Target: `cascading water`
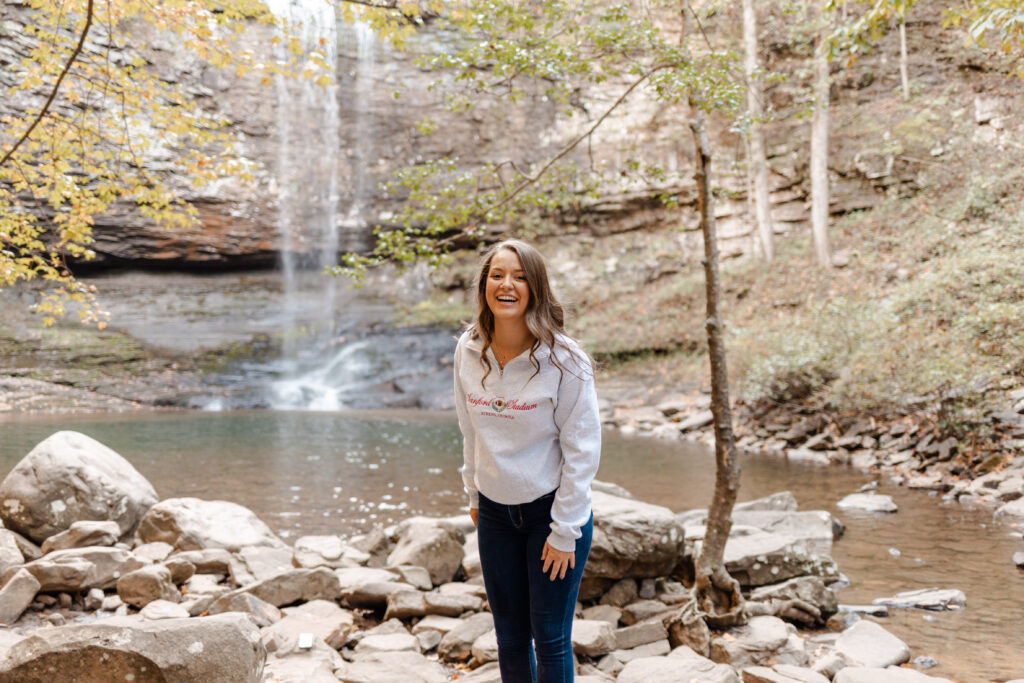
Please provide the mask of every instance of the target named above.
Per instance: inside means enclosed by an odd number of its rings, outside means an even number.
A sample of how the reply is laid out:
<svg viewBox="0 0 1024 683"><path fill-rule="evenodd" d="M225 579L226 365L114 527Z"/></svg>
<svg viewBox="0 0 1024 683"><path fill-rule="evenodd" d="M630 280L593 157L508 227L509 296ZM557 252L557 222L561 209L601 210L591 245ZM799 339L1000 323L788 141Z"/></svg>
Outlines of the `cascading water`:
<svg viewBox="0 0 1024 683"><path fill-rule="evenodd" d="M311 350L335 333L337 282L323 273L325 268L336 264L339 245L337 212L338 204L338 170L340 150L337 68L338 23L334 5L327 0L267 0L268 7L280 21L274 57L287 73L276 76L278 157L276 170L284 300L282 379L272 382L268 399L273 408L299 408L314 403L327 409L338 406L323 403L324 391L313 388L314 397L301 386L300 377L306 373Z"/></svg>
<svg viewBox="0 0 1024 683"><path fill-rule="evenodd" d="M347 341L351 320L347 311L341 320L336 279L323 274L324 268L335 264L339 247L347 250L367 248L367 222L364 215L369 199L368 168L373 164L374 140L368 104L372 101L377 45L372 29L359 21L343 31L344 39L355 47L357 60L342 94L351 113L345 122L351 144L347 150L350 171L347 192L343 195L349 209L339 216L339 176L343 147L339 126L338 19L329 0L273 0L267 4L282 23L275 58L286 63L296 56L304 76L284 75L277 78L279 151L277 169L286 333L282 360L272 367L247 368L251 375L269 374L271 378L263 402L276 409L333 410L372 404L366 393L395 393L394 381L410 376L410 364L427 360L414 351L401 351L408 338ZM344 239L339 239L339 225L344 228ZM323 57L322 65L314 56L319 52ZM418 338L413 346L425 346Z"/></svg>

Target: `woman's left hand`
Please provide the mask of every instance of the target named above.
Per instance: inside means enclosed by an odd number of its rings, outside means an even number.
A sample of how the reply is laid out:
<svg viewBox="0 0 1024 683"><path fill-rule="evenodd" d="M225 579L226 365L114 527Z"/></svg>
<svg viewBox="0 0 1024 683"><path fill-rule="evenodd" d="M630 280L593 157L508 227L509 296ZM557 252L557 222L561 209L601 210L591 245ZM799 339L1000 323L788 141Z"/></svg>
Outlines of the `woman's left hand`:
<svg viewBox="0 0 1024 683"><path fill-rule="evenodd" d="M564 578L568 569L575 567L575 552L570 552L562 551L555 549L545 542L542 552L541 558L543 563L542 571L545 575L550 571L550 580L553 581L557 578L562 579Z"/></svg>

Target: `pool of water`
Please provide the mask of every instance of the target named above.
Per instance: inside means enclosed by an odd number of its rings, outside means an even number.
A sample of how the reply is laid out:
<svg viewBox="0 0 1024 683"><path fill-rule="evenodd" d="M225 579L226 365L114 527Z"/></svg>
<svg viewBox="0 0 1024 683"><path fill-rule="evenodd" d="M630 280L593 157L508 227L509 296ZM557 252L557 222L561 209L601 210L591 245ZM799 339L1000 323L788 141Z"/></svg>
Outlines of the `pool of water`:
<svg viewBox="0 0 1024 683"><path fill-rule="evenodd" d="M175 413L6 418L0 422L0 472L6 473L37 443L59 429L72 429L88 434L122 454L153 483L161 498L184 496L229 500L252 508L283 537L327 533L349 534L416 514L455 515L465 506L458 471L461 460L460 438L452 414L417 411L325 412L254 411L215 413ZM744 456L741 501L791 489L803 509L829 509L847 524L846 535L834 545L833 556L852 584L839 593L842 603L863 603L901 591L927 587L958 588L967 594L967 609L950 613L895 611L880 622L908 643L914 656L928 655L940 663L926 672L963 681L992 681L1024 676L1024 653L1020 652L1020 626L1024 612L1024 578L1010 561L1013 553L1024 549L1019 532L992 522L991 512L944 504L925 493L880 483L880 490L894 497L901 509L895 515L869 515L837 510L836 502L872 479L868 474L849 468L798 463L761 455ZM630 437L606 431L599 478L622 485L642 499L679 511L708 506L714 479L714 456L699 444Z"/></svg>

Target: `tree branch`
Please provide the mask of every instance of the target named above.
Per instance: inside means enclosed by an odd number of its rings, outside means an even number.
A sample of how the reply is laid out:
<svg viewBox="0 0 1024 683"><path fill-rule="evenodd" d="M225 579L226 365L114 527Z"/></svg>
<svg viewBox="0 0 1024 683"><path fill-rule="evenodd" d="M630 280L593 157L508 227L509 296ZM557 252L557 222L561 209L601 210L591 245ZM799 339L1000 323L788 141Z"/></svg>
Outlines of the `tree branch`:
<svg viewBox="0 0 1024 683"><path fill-rule="evenodd" d="M49 108L55 99L63 80L83 49L87 35L91 27L93 18L94 0L88 0L86 11L86 21L76 46L61 71L47 100L29 127L0 160L0 168L12 157L15 152L25 141L45 116Z"/></svg>

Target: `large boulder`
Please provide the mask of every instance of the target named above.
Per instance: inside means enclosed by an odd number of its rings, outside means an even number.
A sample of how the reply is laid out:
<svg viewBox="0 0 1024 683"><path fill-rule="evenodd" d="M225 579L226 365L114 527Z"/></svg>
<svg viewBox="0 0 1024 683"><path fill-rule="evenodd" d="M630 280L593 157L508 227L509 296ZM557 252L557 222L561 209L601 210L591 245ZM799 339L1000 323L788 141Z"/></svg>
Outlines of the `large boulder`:
<svg viewBox="0 0 1024 683"><path fill-rule="evenodd" d="M838 577L838 568L828 555L820 555L812 550L808 541L735 524L731 530L723 554L723 561L728 572L744 587L764 586L799 576L820 576L830 580ZM694 558L699 556L705 530L704 526L690 525L686 527L688 547L687 555Z"/></svg>
<svg viewBox="0 0 1024 683"><path fill-rule="evenodd" d="M263 522L250 510L240 505L225 501L208 501L195 498L173 498L162 501L150 508L138 525L138 535L141 542L146 543L161 541L172 545L176 550L183 551L220 548L236 553L246 546L266 546L287 549L287 545Z"/></svg>
<svg viewBox="0 0 1024 683"><path fill-rule="evenodd" d="M593 495L594 531L590 555L585 570L585 577L618 579L625 578L659 577L671 574L682 554L684 545L683 527L674 514L667 508L613 495L595 490Z"/></svg>
<svg viewBox="0 0 1024 683"><path fill-rule="evenodd" d="M435 520L423 519L407 520L403 527L397 543L386 560L389 566L410 565L424 567L429 572L431 581L434 585L450 582L458 571L464 557L463 544L465 539L461 532Z"/></svg>
<svg viewBox="0 0 1024 683"><path fill-rule="evenodd" d="M62 430L44 440L22 459L0 484L0 516L5 526L23 534L37 543L70 527L73 522L84 520L108 520L117 522L121 538L130 534L147 510L159 501L154 488L129 462L111 449L83 434Z"/></svg>
<svg viewBox="0 0 1024 683"><path fill-rule="evenodd" d="M861 620L841 633L836 640L835 649L851 666L872 667L882 668L907 662L910 658L909 648L904 642L881 626L871 621Z"/></svg>
<svg viewBox="0 0 1024 683"><path fill-rule="evenodd" d="M257 683L261 682L266 653L257 628L245 615L225 614L210 617L145 621L113 618L90 624L36 630L33 635L14 645L0 664L0 683L54 683L54 672L74 673L76 681L133 681L137 683L194 683L198 681L231 681L235 683Z"/></svg>

